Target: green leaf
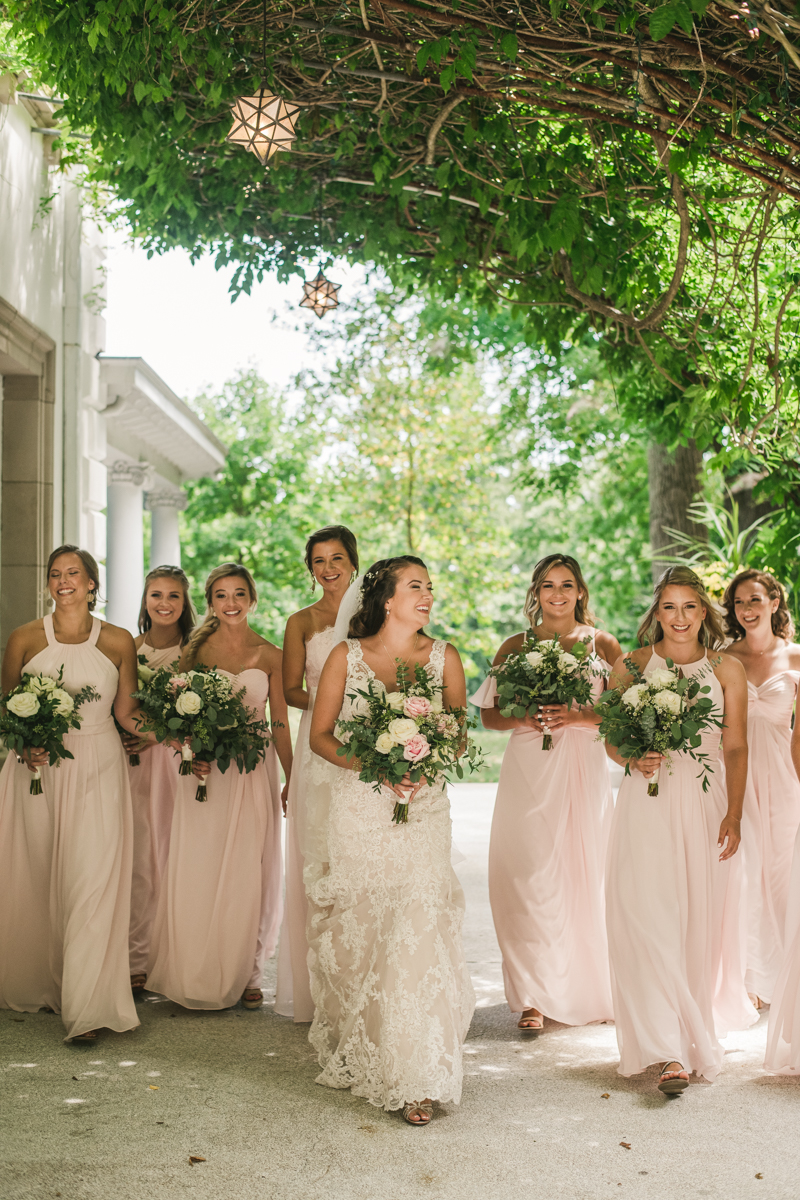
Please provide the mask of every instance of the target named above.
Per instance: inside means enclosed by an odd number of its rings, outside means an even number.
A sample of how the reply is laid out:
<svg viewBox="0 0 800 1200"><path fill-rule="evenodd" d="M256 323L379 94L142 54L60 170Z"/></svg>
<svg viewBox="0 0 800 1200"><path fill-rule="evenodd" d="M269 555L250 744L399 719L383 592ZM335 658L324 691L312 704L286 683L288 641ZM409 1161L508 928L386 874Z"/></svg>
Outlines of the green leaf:
<svg viewBox="0 0 800 1200"><path fill-rule="evenodd" d="M148 93L149 89L148 85L140 79L134 86L134 95L137 102L141 103Z"/></svg>
<svg viewBox="0 0 800 1200"><path fill-rule="evenodd" d="M505 33L500 40L500 47L503 54L512 61L516 59L518 52L518 41L515 33Z"/></svg>
<svg viewBox="0 0 800 1200"><path fill-rule="evenodd" d="M678 3L669 3L654 10L649 19L649 32L654 41L661 40L670 33L678 18Z"/></svg>

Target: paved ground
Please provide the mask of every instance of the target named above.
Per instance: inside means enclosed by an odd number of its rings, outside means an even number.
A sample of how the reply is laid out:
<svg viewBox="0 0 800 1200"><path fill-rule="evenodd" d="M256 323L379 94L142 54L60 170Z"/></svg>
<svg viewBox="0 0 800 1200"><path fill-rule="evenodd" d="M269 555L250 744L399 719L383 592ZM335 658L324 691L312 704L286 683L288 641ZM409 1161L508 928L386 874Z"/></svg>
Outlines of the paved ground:
<svg viewBox="0 0 800 1200"><path fill-rule="evenodd" d="M766 1025L728 1039L725 1070L714 1086L695 1084L679 1100L665 1101L656 1093L654 1075L627 1082L617 1076L613 1027L571 1029L549 1024L540 1036L520 1035L503 1004L498 951L492 929L486 889L486 850L494 786L464 785L454 789L455 839L466 858L457 868L468 893L467 946L480 1001L467 1046L467 1077L462 1105L446 1107L427 1130L414 1129L346 1093L319 1088L305 1030L263 1008L260 1012L187 1013L155 996L141 1004L142 1028L128 1035L107 1035L95 1047L65 1047L57 1016L0 1013L3 1166L0 1170L1 1200L60 1197L64 1200L239 1200L418 1200L495 1200L671 1196L774 1199L800 1197L800 1080L767 1077L760 1069Z"/></svg>

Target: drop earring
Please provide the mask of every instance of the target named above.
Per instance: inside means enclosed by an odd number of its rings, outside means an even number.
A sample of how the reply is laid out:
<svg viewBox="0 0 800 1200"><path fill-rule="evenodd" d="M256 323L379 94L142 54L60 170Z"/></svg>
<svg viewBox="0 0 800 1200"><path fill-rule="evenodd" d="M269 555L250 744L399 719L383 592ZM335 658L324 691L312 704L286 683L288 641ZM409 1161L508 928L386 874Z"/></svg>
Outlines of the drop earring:
<svg viewBox="0 0 800 1200"><path fill-rule="evenodd" d="M314 593L316 588L316 577L312 575L312 581L310 590L313 594Z"/></svg>

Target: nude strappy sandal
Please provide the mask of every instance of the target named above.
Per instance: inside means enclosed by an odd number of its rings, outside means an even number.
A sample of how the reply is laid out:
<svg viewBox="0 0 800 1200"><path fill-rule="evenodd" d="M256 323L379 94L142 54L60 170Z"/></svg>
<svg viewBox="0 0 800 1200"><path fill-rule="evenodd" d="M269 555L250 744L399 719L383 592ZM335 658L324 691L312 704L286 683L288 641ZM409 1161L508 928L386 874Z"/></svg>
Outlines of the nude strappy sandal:
<svg viewBox="0 0 800 1200"><path fill-rule="evenodd" d="M665 1068L661 1071L658 1085L658 1090L667 1095L676 1095L682 1093L689 1085L688 1073L683 1066L678 1060L671 1060L665 1064ZM678 1072L668 1071L667 1068L676 1064L680 1068L680 1072L686 1073L686 1078L681 1078ZM671 1078L666 1078L666 1076L671 1076Z"/></svg>
<svg viewBox="0 0 800 1200"><path fill-rule="evenodd" d="M433 1103L429 1101L425 1102L413 1102L405 1104L402 1111L403 1118L406 1122L415 1127L421 1127L429 1125L433 1116ZM428 1119L422 1120L411 1120L411 1114L418 1113Z"/></svg>

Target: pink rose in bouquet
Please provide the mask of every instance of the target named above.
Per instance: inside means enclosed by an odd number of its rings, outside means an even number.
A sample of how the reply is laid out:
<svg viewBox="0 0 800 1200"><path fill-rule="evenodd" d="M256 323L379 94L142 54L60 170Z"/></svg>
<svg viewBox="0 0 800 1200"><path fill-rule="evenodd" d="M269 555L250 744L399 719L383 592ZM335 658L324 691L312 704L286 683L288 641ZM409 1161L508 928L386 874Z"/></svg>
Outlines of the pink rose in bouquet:
<svg viewBox="0 0 800 1200"><path fill-rule="evenodd" d="M431 711L431 701L425 697L413 695L408 697L404 700L403 711L406 716L415 719L425 717L429 715Z"/></svg>
<svg viewBox="0 0 800 1200"><path fill-rule="evenodd" d="M403 758L412 763L416 763L429 756L431 748L427 739L422 733L417 733L406 741L403 750Z"/></svg>

